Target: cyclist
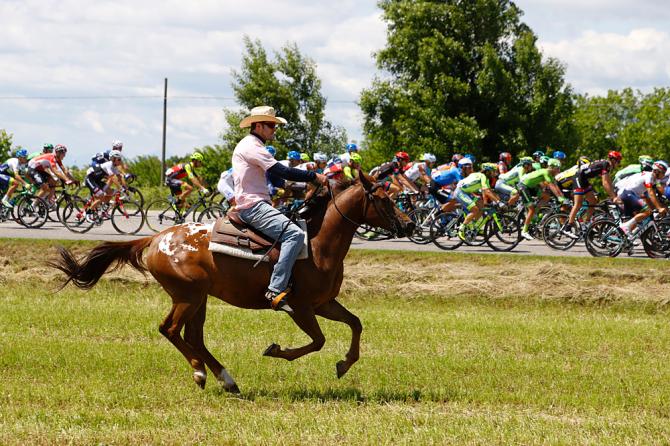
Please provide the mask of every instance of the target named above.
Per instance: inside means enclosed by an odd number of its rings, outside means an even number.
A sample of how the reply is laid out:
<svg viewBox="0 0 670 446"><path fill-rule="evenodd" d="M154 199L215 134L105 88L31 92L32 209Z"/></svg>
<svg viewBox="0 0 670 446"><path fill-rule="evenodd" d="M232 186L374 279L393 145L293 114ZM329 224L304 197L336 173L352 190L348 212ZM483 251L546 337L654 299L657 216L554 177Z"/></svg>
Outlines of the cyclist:
<svg viewBox="0 0 670 446"><path fill-rule="evenodd" d="M395 154L393 159L389 162L384 163L373 170L376 180L383 183L385 190L391 199L395 199L398 194L405 189L415 192L419 192L414 184L408 180L404 173L406 167L410 160L409 156L406 152L400 151Z"/></svg>
<svg viewBox="0 0 670 446"><path fill-rule="evenodd" d="M562 163L564 162L567 157L565 153L561 151L555 150L552 153L552 158L557 159Z"/></svg>
<svg viewBox="0 0 670 446"><path fill-rule="evenodd" d="M465 233L466 229L470 229L470 225L472 221L479 218L482 214L483 206L477 194L481 194L484 202L494 202L501 205L500 198L491 189L490 184L490 180L498 175L497 165L493 163L483 163L480 172L474 172L467 177L459 181L454 195L457 200L468 213L460 227L458 233L459 238L465 240Z"/></svg>
<svg viewBox="0 0 670 446"><path fill-rule="evenodd" d="M591 163L587 157L581 156L576 164L568 169L557 174L555 178L558 185L561 189L565 196L571 194L573 182L576 175L581 167L584 167Z"/></svg>
<svg viewBox="0 0 670 446"><path fill-rule="evenodd" d="M92 200L87 209L87 221L93 221L91 216L98 205L111 199L112 195L112 190L111 185L115 182L114 178L117 178L123 188L125 188L126 184L120 167L123 163L121 150L111 150L108 155L109 160L88 169L84 183L90 191Z"/></svg>
<svg viewBox="0 0 670 446"><path fill-rule="evenodd" d="M301 156L299 152L297 151L289 151L287 155L287 159L279 161L279 163L280 163L286 167L295 168L297 168L302 162Z"/></svg>
<svg viewBox="0 0 670 446"><path fill-rule="evenodd" d="M350 154L359 152L358 151L358 146L354 143L350 143L345 146L345 152L339 155L339 160L340 158L343 169L347 164L348 166L350 159Z"/></svg>
<svg viewBox="0 0 670 446"><path fill-rule="evenodd" d="M203 165L203 154L196 152L190 156L190 161L185 163L178 164L166 170L165 174L166 180L166 184L170 189L172 198L176 199L175 204L177 208L184 208L186 203L186 199L193 190L194 185L205 195L209 195L209 191L203 184L202 180L197 174L196 169ZM192 181L192 185L188 183Z"/></svg>
<svg viewBox="0 0 670 446"><path fill-rule="evenodd" d="M511 153L507 152L503 152L499 154L499 158L498 167L499 175L507 173L510 169L510 168L512 161L512 157Z"/></svg>
<svg viewBox="0 0 670 446"><path fill-rule="evenodd" d="M620 152L612 150L608 154L608 159L597 160L585 166L581 166L574 178L573 185L573 189L574 203L567 223L561 231L566 235L572 238L579 238L578 230L574 225L577 214L585 199L589 205L596 205L596 198L589 180L600 176L605 190L608 195L614 202L619 203L620 201L615 192L611 180L610 173L616 169L622 160L622 156ZM587 211L587 219L591 217L592 211L589 207Z"/></svg>
<svg viewBox="0 0 670 446"><path fill-rule="evenodd" d="M306 152L301 152L300 154L300 158L302 163L306 163L310 162L310 159L309 154L305 153Z"/></svg>
<svg viewBox="0 0 670 446"><path fill-rule="evenodd" d="M419 181L426 186L430 185L431 179L431 171L436 162L436 156L430 153L424 153L421 158L421 162L414 162L409 169L405 170L405 176L418 187L417 181Z"/></svg>
<svg viewBox="0 0 670 446"><path fill-rule="evenodd" d="M217 189L221 195L223 195L231 207L235 205L234 184L232 170L233 172L232 166L231 168L221 173L220 178L217 184Z"/></svg>
<svg viewBox="0 0 670 446"><path fill-rule="evenodd" d="M1 203L8 208L14 207L10 200L14 192L20 184L24 187L28 186L28 182L21 176L26 172L27 162L27 158L28 154L26 149L18 149L15 154L15 157L9 159L0 165L0 191L6 189L6 193L3 197Z"/></svg>
<svg viewBox="0 0 670 446"><path fill-rule="evenodd" d="M654 161L652 157L648 155L640 155L638 158L638 164L631 164L626 167L621 169L615 174L614 179L614 185L616 186L618 182L631 175L639 173L643 171L652 171Z"/></svg>
<svg viewBox="0 0 670 446"><path fill-rule="evenodd" d="M342 170L344 178L352 181L358 178L360 169L361 168L362 158L360 154L356 152L349 153L349 164L344 166Z"/></svg>
<svg viewBox="0 0 670 446"><path fill-rule="evenodd" d="M304 170L308 170L302 167L303 161L299 152L294 150L295 151L289 151L287 155L287 159L279 161L279 163L288 168L294 168ZM284 182L284 186L283 188L285 192L290 192L296 195L301 196L305 193L307 185L303 182L296 182L288 180ZM288 194L287 196L284 198L288 198Z"/></svg>
<svg viewBox="0 0 670 446"><path fill-rule="evenodd" d="M499 194L501 198L508 198L507 204L513 206L518 200L520 196L518 191L515 187L519 182L520 177L525 174L527 174L533 170L532 165L532 158L528 157L520 158L519 163L508 172L503 174L500 174L495 184L494 190Z"/></svg>
<svg viewBox="0 0 670 446"><path fill-rule="evenodd" d="M445 170L432 172L432 180L429 187L429 191L437 200L442 205L441 210L444 212L450 212L455 209L458 203L453 193L458 182L464 178L469 176L473 171L472 161L468 158L461 158L457 167Z"/></svg>
<svg viewBox="0 0 670 446"><path fill-rule="evenodd" d="M54 149L54 153L46 153L36 157L28 162L28 177L31 182L41 190L36 195L41 198L45 198L51 194L54 188L49 187L60 179L69 185L73 183L74 179L67 168L63 164L63 160L67 152L67 148L61 144L57 144Z"/></svg>
<svg viewBox="0 0 670 446"><path fill-rule="evenodd" d="M535 163L539 163L541 157L545 156L545 153L541 150L537 150L532 154L532 158Z"/></svg>
<svg viewBox="0 0 670 446"><path fill-rule="evenodd" d="M463 157L463 155L459 153L455 153L452 157L451 161L447 163L437 166L436 169L441 171L450 169L456 167L458 167L458 163Z"/></svg>
<svg viewBox="0 0 670 446"><path fill-rule="evenodd" d="M28 160L29 161L38 156L49 153L53 153L54 149L53 145L49 143L45 143L41 152L38 151L30 153L27 158Z"/></svg>
<svg viewBox="0 0 670 446"><path fill-rule="evenodd" d="M547 168L548 162L551 158L545 155L541 155L538 160L533 162L533 169L536 170Z"/></svg>
<svg viewBox="0 0 670 446"><path fill-rule="evenodd" d="M620 228L628 235L636 226L651 214L652 210L650 203L662 215L667 214L667 208L660 203L656 190L657 186L662 183L665 175L668 170L668 165L664 160L659 160L652 164L652 171L644 171L630 176L619 182L617 187L618 193L617 195L623 203L624 209L624 215L628 217L633 216L629 220L621 224Z"/></svg>
<svg viewBox="0 0 670 446"><path fill-rule="evenodd" d="M95 168L97 165L102 164L110 160L110 154L112 150L116 150L122 153L123 147L123 143L119 140L114 140L112 143L112 148L103 152L99 152L92 158L91 163L91 167ZM123 172L123 164L119 165L119 169Z"/></svg>
<svg viewBox="0 0 670 446"><path fill-rule="evenodd" d="M565 202L565 198L555 181L555 176L560 172L561 162L557 159L549 159L547 168L545 168L522 175L519 181L519 191L527 210L521 236L527 240L531 240L534 238L529 234L528 229L536 210L536 206L547 201L550 197L546 191L547 187L558 199L560 203Z"/></svg>
<svg viewBox="0 0 670 446"><path fill-rule="evenodd" d="M318 173L323 173L324 170L327 166L328 156L321 152L318 152L313 155L313 159L317 166L316 171Z"/></svg>

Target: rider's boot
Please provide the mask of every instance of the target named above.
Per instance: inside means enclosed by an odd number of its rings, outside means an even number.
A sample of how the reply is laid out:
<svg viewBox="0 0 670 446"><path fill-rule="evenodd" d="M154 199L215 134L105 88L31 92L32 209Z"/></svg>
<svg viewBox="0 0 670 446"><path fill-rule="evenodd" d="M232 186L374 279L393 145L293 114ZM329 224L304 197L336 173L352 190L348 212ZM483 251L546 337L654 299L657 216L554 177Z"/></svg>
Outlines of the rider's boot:
<svg viewBox="0 0 670 446"><path fill-rule="evenodd" d="M265 294L265 298L270 302L272 308L276 311L284 311L292 315L294 310L288 305L287 300L287 296L292 289L288 288L282 292L278 292L268 289Z"/></svg>

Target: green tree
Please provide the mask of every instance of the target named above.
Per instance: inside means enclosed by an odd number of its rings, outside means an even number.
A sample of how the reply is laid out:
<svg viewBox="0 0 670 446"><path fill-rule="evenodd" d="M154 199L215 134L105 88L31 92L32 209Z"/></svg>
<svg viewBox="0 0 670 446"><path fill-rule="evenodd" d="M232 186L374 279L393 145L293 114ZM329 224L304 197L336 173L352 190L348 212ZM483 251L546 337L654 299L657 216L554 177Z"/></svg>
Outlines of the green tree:
<svg viewBox="0 0 670 446"><path fill-rule="evenodd" d="M362 92L360 103L364 118L364 128L370 149L388 155L402 147L414 155L430 150L444 160L455 151L471 152L484 158L496 159L499 151L509 151L516 154L547 146L562 148L570 141L570 119L572 107L570 88L563 83L564 68L555 58L544 61L536 45L536 36L520 19L522 12L509 0L437 1L383 0L379 2L387 27L387 46L377 54L377 66L388 74L374 80L372 87Z"/></svg>
<svg viewBox="0 0 670 446"><path fill-rule="evenodd" d="M334 125L325 119L324 114L326 99L321 93L321 82L316 73L316 64L309 58L302 55L295 44L287 44L274 54L274 59L270 60L260 41L244 38L245 49L241 69L233 72L233 81L232 85L236 99L245 108L241 110L226 110L225 115L228 126L221 136L222 147L232 151L241 138L248 133L248 129L239 129L239 123L251 108L260 105L270 105L276 109L278 115L287 119L288 124L280 127L276 133L276 140L271 144L278 149L278 157L283 156L290 150L312 153L320 151L327 153L338 153L342 151L347 139L344 129Z"/></svg>
<svg viewBox="0 0 670 446"><path fill-rule="evenodd" d="M0 162L4 161L11 156L12 148L12 144L13 134L7 133L5 129L0 129Z"/></svg>

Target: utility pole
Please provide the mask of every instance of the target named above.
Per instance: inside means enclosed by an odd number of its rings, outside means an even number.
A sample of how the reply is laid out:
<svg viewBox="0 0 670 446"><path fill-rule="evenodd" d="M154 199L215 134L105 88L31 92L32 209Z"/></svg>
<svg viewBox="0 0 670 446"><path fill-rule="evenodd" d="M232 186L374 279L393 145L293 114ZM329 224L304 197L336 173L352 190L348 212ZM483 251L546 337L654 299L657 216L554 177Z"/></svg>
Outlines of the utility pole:
<svg viewBox="0 0 670 446"><path fill-rule="evenodd" d="M166 124L167 102L167 90L168 80L166 77L164 80L164 93L163 116L163 122L162 145L161 170L160 176L161 180L161 187L165 182L165 172L166 168L165 164L166 160Z"/></svg>

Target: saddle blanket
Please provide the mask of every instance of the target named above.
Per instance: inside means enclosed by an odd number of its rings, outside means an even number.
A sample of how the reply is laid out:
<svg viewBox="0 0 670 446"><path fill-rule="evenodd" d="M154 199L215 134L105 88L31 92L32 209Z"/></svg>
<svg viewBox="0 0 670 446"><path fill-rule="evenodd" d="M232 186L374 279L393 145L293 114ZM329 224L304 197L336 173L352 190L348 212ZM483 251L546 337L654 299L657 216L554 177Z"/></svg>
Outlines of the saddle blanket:
<svg viewBox="0 0 670 446"><path fill-rule="evenodd" d="M253 251L249 248L238 246L234 246L210 241L208 249L213 252L256 261L263 259L266 262L276 261L276 256L266 255L266 251ZM303 260L309 258L309 241L307 233L307 228L305 220L300 219L295 221L304 232L304 246L296 260Z"/></svg>

